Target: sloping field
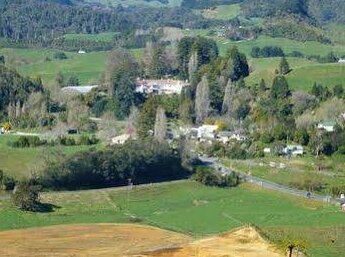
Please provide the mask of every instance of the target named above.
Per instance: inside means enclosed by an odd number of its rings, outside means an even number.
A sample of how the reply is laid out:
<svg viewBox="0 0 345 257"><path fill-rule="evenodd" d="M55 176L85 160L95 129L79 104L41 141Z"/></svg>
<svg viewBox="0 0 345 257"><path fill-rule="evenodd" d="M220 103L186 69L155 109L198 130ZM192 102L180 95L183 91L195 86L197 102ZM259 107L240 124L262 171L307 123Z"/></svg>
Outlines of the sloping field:
<svg viewBox="0 0 345 257"><path fill-rule="evenodd" d="M36 229L15 230L7 232L0 232L0 256L96 256L125 256L160 257L219 257L223 256L234 257L278 257L283 255L278 253L274 247L261 238L259 234L252 228L248 227L240 229L234 232L204 239L193 242L191 238L185 235L156 228L146 226L125 224L121 225L113 224L93 224L91 225L84 225L54 226Z"/></svg>
<svg viewBox="0 0 345 257"><path fill-rule="evenodd" d="M53 226L43 228L35 229L14 230L0 233L0 256L6 256L10 257L15 256L31 256L55 256L64 257L71 256L77 257L93 256L133 256L143 252L152 251L162 248L168 248L187 243L191 241L189 237L184 235L152 227L126 224L121 225L111 224L93 224L89 225L75 225Z"/></svg>

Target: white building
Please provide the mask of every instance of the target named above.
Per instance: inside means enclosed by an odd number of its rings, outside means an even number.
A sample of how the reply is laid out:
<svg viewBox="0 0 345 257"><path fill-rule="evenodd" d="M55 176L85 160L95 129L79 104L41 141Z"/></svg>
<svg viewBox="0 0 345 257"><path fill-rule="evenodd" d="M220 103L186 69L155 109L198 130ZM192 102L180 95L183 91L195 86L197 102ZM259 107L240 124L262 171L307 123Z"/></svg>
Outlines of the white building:
<svg viewBox="0 0 345 257"><path fill-rule="evenodd" d="M339 65L340 64L345 64L345 59L341 58L338 60Z"/></svg>
<svg viewBox="0 0 345 257"><path fill-rule="evenodd" d="M188 83L178 80L169 80L171 79L163 80L139 80L139 78L136 82L136 91L137 93L148 94L165 94L169 95L174 94L179 94L181 93L183 88L190 85Z"/></svg>
<svg viewBox="0 0 345 257"><path fill-rule="evenodd" d="M86 51L85 51L81 49L78 51L78 54L86 54Z"/></svg>
<svg viewBox="0 0 345 257"><path fill-rule="evenodd" d="M246 137L242 134L239 132L226 131L222 131L217 134L217 140L223 142L224 144L230 142L231 140L242 141L246 140Z"/></svg>
<svg viewBox="0 0 345 257"><path fill-rule="evenodd" d="M299 145L287 145L283 150L283 154L295 156L300 156L304 154L304 150L303 146Z"/></svg>
<svg viewBox="0 0 345 257"><path fill-rule="evenodd" d="M216 136L217 131L218 127L217 125L202 125L197 129L198 131L197 137L199 138L203 138L214 139Z"/></svg>
<svg viewBox="0 0 345 257"><path fill-rule="evenodd" d="M123 144L131 138L131 135L129 134L123 134L112 138L111 143L113 145L121 145Z"/></svg>
<svg viewBox="0 0 345 257"><path fill-rule="evenodd" d="M319 123L317 126L318 129L321 129L326 131L327 132L334 132L334 127L336 123L334 122L321 122L323 123Z"/></svg>
<svg viewBox="0 0 345 257"><path fill-rule="evenodd" d="M88 85L84 86L72 86L64 87L60 90L64 93L69 94L86 94L90 92L91 92L92 89L99 87L98 85Z"/></svg>

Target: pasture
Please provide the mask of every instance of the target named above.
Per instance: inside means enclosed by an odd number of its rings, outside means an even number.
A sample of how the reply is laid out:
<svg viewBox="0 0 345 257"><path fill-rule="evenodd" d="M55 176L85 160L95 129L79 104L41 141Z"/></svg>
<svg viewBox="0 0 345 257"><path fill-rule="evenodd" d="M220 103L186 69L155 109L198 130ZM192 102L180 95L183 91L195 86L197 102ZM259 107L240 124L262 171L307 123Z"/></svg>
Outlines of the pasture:
<svg viewBox="0 0 345 257"><path fill-rule="evenodd" d="M65 52L68 58L63 60L58 60L53 58L54 54L59 50L49 49L0 49L0 54L4 55L9 66L17 69L21 74L32 77L39 76L42 78L44 84L49 84L53 83L57 73L60 72L67 78L74 74L78 77L81 84L97 84L102 74L105 70L108 56L110 52L108 51L92 52L84 54L80 54L73 52ZM133 54L136 58L140 58L143 53L143 49L133 49Z"/></svg>
<svg viewBox="0 0 345 257"><path fill-rule="evenodd" d="M64 39L69 40L91 41L100 42L112 42L114 37L117 33L109 32L103 32L105 33L91 34L65 34L63 37Z"/></svg>
<svg viewBox="0 0 345 257"><path fill-rule="evenodd" d="M201 14L206 18L210 19L229 20L236 17L237 16L241 13L241 8L240 4L233 4L231 5L220 5L213 8L201 10L194 10L196 13Z"/></svg>
<svg viewBox="0 0 345 257"><path fill-rule="evenodd" d="M319 83L332 89L335 85L340 84L345 85L345 65L333 64L322 64L302 58L287 58L291 69L291 72L286 76L289 83L290 88L294 90L310 91L315 82ZM274 70L278 69L281 58L252 58L249 63L253 72L246 79L246 83L251 86L260 83L260 79L264 79L268 86L270 87L276 75Z"/></svg>
<svg viewBox="0 0 345 257"><path fill-rule="evenodd" d="M42 201L46 203L55 204L54 211L45 213L34 213L22 212L14 208L8 200L0 201L0 230L34 227L62 224L89 223L119 223L138 222L190 235L197 238L203 237L227 231L245 224L252 224L260 228L264 234L274 242L287 238L306 238L308 245L308 252L313 256L339 256L345 249L344 241L345 231L345 215L340 211L339 207L327 205L263 189L246 184L236 188L226 189L206 187L191 181L183 181L175 183L135 188L131 191L115 189L94 190L75 192L47 193L43 194Z"/></svg>
<svg viewBox="0 0 345 257"><path fill-rule="evenodd" d="M59 146L49 147L23 148L14 148L8 145L8 143L14 140L17 136L10 136L0 135L0 170L3 170L5 173L18 179L29 176L33 172L37 172L41 170L44 164L45 160L59 156L66 156L74 154L78 152L86 150L93 146Z"/></svg>

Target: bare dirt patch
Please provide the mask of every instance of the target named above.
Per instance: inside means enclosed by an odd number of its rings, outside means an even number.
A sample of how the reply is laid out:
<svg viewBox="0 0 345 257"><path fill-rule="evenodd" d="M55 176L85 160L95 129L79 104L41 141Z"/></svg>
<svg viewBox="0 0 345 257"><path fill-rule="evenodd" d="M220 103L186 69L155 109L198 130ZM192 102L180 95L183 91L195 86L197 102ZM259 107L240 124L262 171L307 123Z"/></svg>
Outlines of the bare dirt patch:
<svg viewBox="0 0 345 257"><path fill-rule="evenodd" d="M151 251L162 248L169 248L190 242L191 238L184 235L156 228L146 226L127 224L120 225L112 224L94 224L90 225L72 225L54 226L42 228L29 229L0 232L0 256L19 257L57 256L61 257L74 256L72 257L89 256L140 256L140 253Z"/></svg>
<svg viewBox="0 0 345 257"><path fill-rule="evenodd" d="M147 226L128 224L94 224L90 225L72 225L54 226L42 228L28 229L0 232L0 256L34 257L43 256L65 257L70 256L76 257L85 256L95 257L99 256L154 257L249 257L279 257L283 256L271 245L261 238L259 234L251 227L246 227L230 233L195 241L191 237L181 234Z"/></svg>
<svg viewBox="0 0 345 257"><path fill-rule="evenodd" d="M212 237L200 240L190 243L183 247L173 249L161 250L150 253L144 256L157 257L228 257L278 257L285 256L262 238L256 230L250 227L246 227L238 230L237 231L219 236Z"/></svg>

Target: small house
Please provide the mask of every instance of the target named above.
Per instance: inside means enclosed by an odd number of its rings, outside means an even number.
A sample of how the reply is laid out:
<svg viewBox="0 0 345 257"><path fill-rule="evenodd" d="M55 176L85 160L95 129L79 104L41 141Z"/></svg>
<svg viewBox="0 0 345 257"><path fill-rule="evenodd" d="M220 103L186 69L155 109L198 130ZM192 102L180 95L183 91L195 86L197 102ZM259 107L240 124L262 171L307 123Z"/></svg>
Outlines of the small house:
<svg viewBox="0 0 345 257"><path fill-rule="evenodd" d="M229 131L222 131L218 133L217 136L217 140L223 143L224 144L228 143L231 139L231 137L233 133Z"/></svg>
<svg viewBox="0 0 345 257"><path fill-rule="evenodd" d="M218 125L203 125L197 128L197 137L198 139L205 138L210 139L214 139L216 138L217 128L218 130Z"/></svg>
<svg viewBox="0 0 345 257"><path fill-rule="evenodd" d="M112 138L111 140L111 144L114 145L121 145L123 144L131 138L131 135L129 134L123 134Z"/></svg>
<svg viewBox="0 0 345 257"><path fill-rule="evenodd" d="M326 121L328 122L320 122L317 126L317 128L321 130L325 130L327 132L334 132L334 128L336 124L337 123L330 121Z"/></svg>
<svg viewBox="0 0 345 257"><path fill-rule="evenodd" d="M287 145L283 150L283 154L288 155L296 156L300 156L304 154L304 150L303 146L299 145Z"/></svg>
<svg viewBox="0 0 345 257"><path fill-rule="evenodd" d="M86 54L86 51L85 51L81 49L78 51L78 54Z"/></svg>
<svg viewBox="0 0 345 257"><path fill-rule="evenodd" d="M338 61L339 64L345 64L345 59L344 58L340 58Z"/></svg>

